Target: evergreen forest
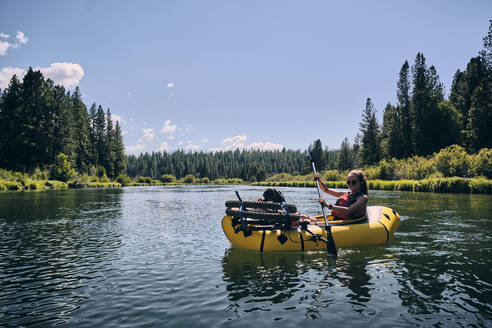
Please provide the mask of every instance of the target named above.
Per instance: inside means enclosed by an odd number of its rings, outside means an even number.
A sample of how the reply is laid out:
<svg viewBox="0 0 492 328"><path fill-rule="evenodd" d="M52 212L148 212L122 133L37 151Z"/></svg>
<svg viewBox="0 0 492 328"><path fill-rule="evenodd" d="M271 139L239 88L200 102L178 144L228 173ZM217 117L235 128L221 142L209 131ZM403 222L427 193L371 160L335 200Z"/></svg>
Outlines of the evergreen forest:
<svg viewBox="0 0 492 328"><path fill-rule="evenodd" d="M121 130L118 121L114 125L109 108L105 113L102 107L93 104L88 111L86 105L82 102L80 90L77 86L72 94L59 85L54 85L53 81L44 78L41 72L29 68L21 82L14 74L7 89L1 91L0 104L0 167L9 170L31 173L36 169L51 170L51 179L65 181L79 174L97 175L114 178L125 171L126 158ZM59 171L54 169L66 163L75 170Z"/></svg>

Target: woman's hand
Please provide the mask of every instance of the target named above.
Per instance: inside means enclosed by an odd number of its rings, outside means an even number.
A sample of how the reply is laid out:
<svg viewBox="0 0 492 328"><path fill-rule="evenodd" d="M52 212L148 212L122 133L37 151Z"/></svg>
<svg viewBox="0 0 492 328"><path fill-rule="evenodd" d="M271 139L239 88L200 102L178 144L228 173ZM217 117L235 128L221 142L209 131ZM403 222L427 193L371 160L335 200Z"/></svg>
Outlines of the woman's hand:
<svg viewBox="0 0 492 328"><path fill-rule="evenodd" d="M321 178L320 174L316 173L315 175L314 173L313 181L320 180L321 180Z"/></svg>
<svg viewBox="0 0 492 328"><path fill-rule="evenodd" d="M322 206L327 207L328 207L328 205L325 199L324 198L320 198L318 201Z"/></svg>

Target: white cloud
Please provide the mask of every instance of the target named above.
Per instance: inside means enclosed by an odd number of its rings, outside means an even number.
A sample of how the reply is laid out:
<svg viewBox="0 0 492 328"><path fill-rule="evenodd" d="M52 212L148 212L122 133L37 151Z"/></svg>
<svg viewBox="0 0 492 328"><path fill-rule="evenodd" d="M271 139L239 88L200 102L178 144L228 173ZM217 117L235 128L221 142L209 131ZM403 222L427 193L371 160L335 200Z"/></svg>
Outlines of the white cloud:
<svg viewBox="0 0 492 328"><path fill-rule="evenodd" d="M171 88L174 87L174 83L168 83L167 86L167 88Z"/></svg>
<svg viewBox="0 0 492 328"><path fill-rule="evenodd" d="M19 31L17 31L16 36L16 37L21 44L26 44L29 40L30 39L26 36L25 36L23 32Z"/></svg>
<svg viewBox="0 0 492 328"><path fill-rule="evenodd" d="M185 150L194 151L198 150L200 147L198 145L188 144L185 148Z"/></svg>
<svg viewBox="0 0 492 328"><path fill-rule="evenodd" d="M130 91L130 92L127 93L127 96L130 97L134 94Z"/></svg>
<svg viewBox="0 0 492 328"><path fill-rule="evenodd" d="M131 152L136 152L141 150L146 147L144 146L146 145L141 144L137 144L133 146L126 146L125 149L126 151Z"/></svg>
<svg viewBox="0 0 492 328"><path fill-rule="evenodd" d="M114 124L115 124L117 120L118 121L120 126L123 125L121 124L127 125L127 122L120 116L116 114L113 114L112 112L111 117Z"/></svg>
<svg viewBox="0 0 492 328"><path fill-rule="evenodd" d="M34 70L39 70L45 78L51 79L56 84L60 84L67 88L69 88L77 85L85 74L82 68L79 64L67 63L52 63L50 66L45 68L39 67L34 68ZM19 79L22 79L27 72L26 69L11 67L4 67L0 73L0 87L6 88L11 78L15 73Z"/></svg>
<svg viewBox="0 0 492 328"><path fill-rule="evenodd" d="M174 140L176 138L174 136L170 135L166 137L170 140Z"/></svg>
<svg viewBox="0 0 492 328"><path fill-rule="evenodd" d="M169 144L166 142L162 142L159 148L158 147L158 151L165 151L169 149Z"/></svg>
<svg viewBox="0 0 492 328"><path fill-rule="evenodd" d="M141 138L136 141L140 144L144 144L154 139L155 137L154 129L152 128L143 128L142 131L144 134Z"/></svg>
<svg viewBox="0 0 492 328"><path fill-rule="evenodd" d="M8 48L12 46L9 42L1 41L0 42L0 56L4 56L7 52Z"/></svg>
<svg viewBox="0 0 492 328"><path fill-rule="evenodd" d="M18 79L22 81L22 78L25 74L25 70L20 68L10 67L4 67L0 72L0 88L5 90L8 86L13 75L17 75Z"/></svg>
<svg viewBox="0 0 492 328"><path fill-rule="evenodd" d="M121 135L124 136L129 132L127 130L123 130L122 132L121 130Z"/></svg>
<svg viewBox="0 0 492 328"><path fill-rule="evenodd" d="M8 41L0 41L0 56L2 56L6 55L9 48L15 48L13 49L20 48L21 44L25 44L29 41L29 37L25 36L23 32L19 31L18 31L16 35L17 42L13 43ZM10 38L10 34L0 33L0 38L1 38L6 40Z"/></svg>
<svg viewBox="0 0 492 328"><path fill-rule="evenodd" d="M243 147L247 140L247 136L241 135L237 135L237 136L226 138L220 143L223 144L225 150L230 150Z"/></svg>
<svg viewBox="0 0 492 328"><path fill-rule="evenodd" d="M282 150L284 147L280 144L276 144L269 142L254 142L256 143L252 143L246 147L246 149L251 150L271 151L278 150Z"/></svg>
<svg viewBox="0 0 492 328"><path fill-rule="evenodd" d="M45 77L49 78L55 82L55 84L60 84L68 88L72 87L77 85L84 75L84 72L82 68L79 64L70 63L66 62L57 62L52 64L46 68L37 68L42 72Z"/></svg>
<svg viewBox="0 0 492 328"><path fill-rule="evenodd" d="M180 141L179 140L178 145L182 145L183 143L184 142Z"/></svg>
<svg viewBox="0 0 492 328"><path fill-rule="evenodd" d="M200 141L203 143L208 143L209 141L209 139L207 138L205 138Z"/></svg>
<svg viewBox="0 0 492 328"><path fill-rule="evenodd" d="M177 126L172 124L170 120L167 120L164 124L163 128L161 129L161 133L165 134L166 133L170 133L174 132L177 128Z"/></svg>

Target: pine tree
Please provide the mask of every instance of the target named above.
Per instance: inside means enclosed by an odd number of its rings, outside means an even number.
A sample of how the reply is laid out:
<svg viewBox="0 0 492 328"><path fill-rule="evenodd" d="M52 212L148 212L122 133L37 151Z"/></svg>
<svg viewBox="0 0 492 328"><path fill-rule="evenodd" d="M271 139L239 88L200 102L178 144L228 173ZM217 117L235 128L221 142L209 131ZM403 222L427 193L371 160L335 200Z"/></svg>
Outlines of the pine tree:
<svg viewBox="0 0 492 328"><path fill-rule="evenodd" d="M412 134L412 138L414 150L414 153L419 155L426 154L426 133L425 128L428 112L428 105L430 101L430 92L428 82L427 68L423 54L418 53L416 57L415 62L412 68L413 86L411 104Z"/></svg>
<svg viewBox="0 0 492 328"><path fill-rule="evenodd" d="M312 155L312 159L315 164L317 170L319 171L323 170L325 166L322 145L320 139L316 139L313 144Z"/></svg>
<svg viewBox="0 0 492 328"><path fill-rule="evenodd" d="M466 77L465 72L462 72L458 69L454 75L450 93L449 99L455 108L460 112L462 119L461 125L463 129L467 126L469 110L469 106L468 93L469 95L468 87L466 81Z"/></svg>
<svg viewBox="0 0 492 328"><path fill-rule="evenodd" d="M450 101L442 101L437 105L438 111L434 123L434 130L439 131L435 135L434 143L436 151L451 145L461 143L462 118L460 114Z"/></svg>
<svg viewBox="0 0 492 328"><path fill-rule="evenodd" d="M74 120L74 132L77 137L75 148L75 164L78 172L83 173L89 172L91 162L90 159L90 144L89 135L90 121L86 106L82 101L79 87L77 87L71 97L72 103L72 109Z"/></svg>
<svg viewBox="0 0 492 328"><path fill-rule="evenodd" d="M104 154L104 159L103 166L105 167L108 177L115 178L115 166L116 156L115 152L116 146L116 141L115 132L113 128L113 124L110 111L108 108L106 115L106 129L105 133Z"/></svg>
<svg viewBox="0 0 492 328"><path fill-rule="evenodd" d="M53 123L54 119L52 113L52 94L50 88L52 88L52 82L45 81L43 76L40 71L35 71L30 67L23 79L21 96L22 102L22 118L17 122L18 134L17 138L19 142L15 151L18 153L16 163L22 171L31 171L37 166L42 166L52 163L50 147L53 143Z"/></svg>
<svg viewBox="0 0 492 328"><path fill-rule="evenodd" d="M54 128L53 132L54 142L52 155L53 161L57 158L58 154L62 153L67 155L70 160L71 158L74 164L76 140L75 142L73 115L72 106L69 93L66 93L64 86L55 86L53 91L54 113L55 120L54 121Z"/></svg>
<svg viewBox="0 0 492 328"><path fill-rule="evenodd" d="M97 115L97 107L96 103L93 103L90 108L89 111L90 127L89 132L90 148L90 152L91 156L90 157L92 166L96 167L98 164L98 160L96 144L95 123L95 122Z"/></svg>
<svg viewBox="0 0 492 328"><path fill-rule="evenodd" d="M116 123L114 135L115 144L114 145L115 158L114 167L114 176L116 177L121 174L125 173L126 169L126 157L124 151L124 146L123 139L118 120Z"/></svg>
<svg viewBox="0 0 492 328"><path fill-rule="evenodd" d="M356 168L361 167L362 165L360 155L360 144L361 136L358 132L354 138L354 141L352 147L352 155L353 167Z"/></svg>
<svg viewBox="0 0 492 328"><path fill-rule="evenodd" d="M413 155L412 136L412 126L411 109L410 88L409 65L407 60L403 64L399 74L399 79L397 83L397 93L398 103L397 107L400 114L399 126L396 128L400 131L401 145L401 152L400 157L404 158Z"/></svg>
<svg viewBox="0 0 492 328"><path fill-rule="evenodd" d="M489 28L488 33L483 39L484 50L480 51L480 55L484 60L489 69L489 71L492 67L492 20L489 20Z"/></svg>
<svg viewBox="0 0 492 328"><path fill-rule="evenodd" d="M469 125L470 147L472 151L477 152L483 148L492 148L492 85L491 81L487 79L483 79L480 84L476 87L472 96L472 100L469 117Z"/></svg>
<svg viewBox="0 0 492 328"><path fill-rule="evenodd" d="M360 130L362 134L361 160L364 165L373 165L378 163L381 158L381 154L379 130L379 126L377 122L376 115L376 111L370 98L367 98L365 110L363 111L362 120L360 124Z"/></svg>
<svg viewBox="0 0 492 328"><path fill-rule="evenodd" d="M399 112L399 107L392 106L389 102L385 108L383 116L382 135L382 143L381 145L383 154L385 158L402 158L404 154L403 144L401 130L401 116Z"/></svg>
<svg viewBox="0 0 492 328"><path fill-rule="evenodd" d="M102 166L105 161L104 157L105 139L105 135L106 123L105 119L104 110L99 105L94 119L93 125L94 133L94 161L97 166Z"/></svg>
<svg viewBox="0 0 492 328"><path fill-rule="evenodd" d="M15 74L11 79L8 88L3 91L1 105L2 103L2 108L0 112L0 163L2 167L14 170L14 169L18 169L19 155L18 150L20 146L21 140L19 137L19 127L23 119L22 110L22 85Z"/></svg>
<svg viewBox="0 0 492 328"><path fill-rule="evenodd" d="M350 144L347 137L345 137L341 145L339 153L338 151L337 164L337 169L340 171L348 170L352 168L353 166L352 158L351 153Z"/></svg>

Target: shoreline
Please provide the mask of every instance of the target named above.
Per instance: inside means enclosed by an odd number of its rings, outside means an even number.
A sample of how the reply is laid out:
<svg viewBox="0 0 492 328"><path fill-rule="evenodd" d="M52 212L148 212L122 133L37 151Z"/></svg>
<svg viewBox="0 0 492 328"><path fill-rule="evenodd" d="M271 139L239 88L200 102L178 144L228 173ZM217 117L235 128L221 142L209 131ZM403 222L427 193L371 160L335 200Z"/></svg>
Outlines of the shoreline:
<svg viewBox="0 0 492 328"><path fill-rule="evenodd" d="M75 182L64 182L53 180L32 180L25 182L0 180L0 192L7 192L56 190L94 188L115 188L139 186L157 186L180 185L246 185L268 187L298 187L315 188L315 181L271 181L249 182L238 179L218 179L204 182L185 182L181 181L167 182L161 182L158 180L154 180L150 183L146 183L132 182L125 185L115 181L105 182L90 182L82 184ZM492 194L492 180L481 178L467 178L451 177L449 178L432 178L420 180L368 180L369 190L399 191L422 192L445 193L488 194ZM324 181L327 187L346 189L346 181Z"/></svg>

